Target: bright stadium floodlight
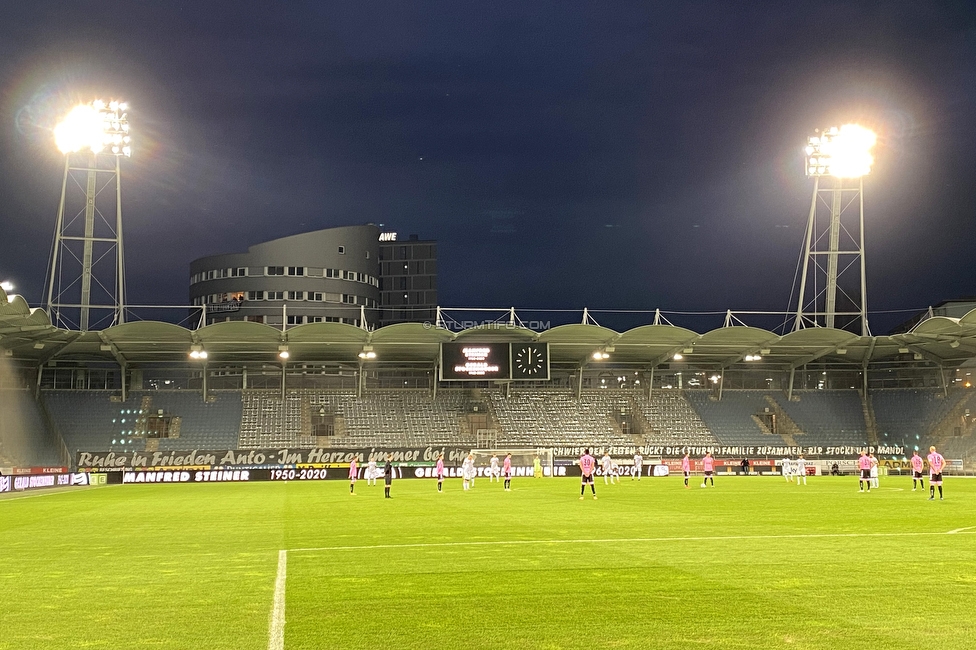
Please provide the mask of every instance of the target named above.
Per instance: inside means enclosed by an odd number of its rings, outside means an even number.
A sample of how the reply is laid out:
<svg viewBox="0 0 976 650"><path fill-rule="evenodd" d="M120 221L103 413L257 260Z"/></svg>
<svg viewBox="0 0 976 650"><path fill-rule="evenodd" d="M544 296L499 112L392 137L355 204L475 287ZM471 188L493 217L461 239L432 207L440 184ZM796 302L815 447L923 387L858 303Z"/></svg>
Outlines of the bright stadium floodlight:
<svg viewBox="0 0 976 650"><path fill-rule="evenodd" d="M856 124L847 124L840 127L831 127L809 138L805 151L807 159L806 171L808 176L832 176L838 178L859 178L869 174L874 160L871 152L877 141L877 136L873 131Z"/></svg>
<svg viewBox="0 0 976 650"><path fill-rule="evenodd" d="M15 285L9 281L0 282L0 288L6 293L10 293L15 289Z"/></svg>
<svg viewBox="0 0 976 650"><path fill-rule="evenodd" d="M878 139L873 130L852 123L816 131L807 141L804 150L804 166L806 176L813 179L814 187L805 236L803 265L800 277L794 331L813 325L859 332L863 336L870 336L867 313L864 237L864 177L870 174L874 160L873 149ZM806 291L808 283L815 287L810 295Z"/></svg>
<svg viewBox="0 0 976 650"><path fill-rule="evenodd" d="M97 100L91 103L79 105L72 109L54 129L55 144L62 153L74 153L88 150L96 154L110 152L115 155L131 156L131 135L126 112L127 104L113 101L106 106L105 101Z"/></svg>
<svg viewBox="0 0 976 650"><path fill-rule="evenodd" d="M49 269L46 308L53 322L60 327L88 331L89 327L120 324L125 321L124 261L122 235L121 159L132 156L132 141L126 102L98 100L75 106L53 130L54 142L66 159L55 235L54 250ZM115 224L107 220L108 206L114 200ZM81 208L75 213L64 214L73 204ZM84 201L73 191L76 186L84 192Z"/></svg>

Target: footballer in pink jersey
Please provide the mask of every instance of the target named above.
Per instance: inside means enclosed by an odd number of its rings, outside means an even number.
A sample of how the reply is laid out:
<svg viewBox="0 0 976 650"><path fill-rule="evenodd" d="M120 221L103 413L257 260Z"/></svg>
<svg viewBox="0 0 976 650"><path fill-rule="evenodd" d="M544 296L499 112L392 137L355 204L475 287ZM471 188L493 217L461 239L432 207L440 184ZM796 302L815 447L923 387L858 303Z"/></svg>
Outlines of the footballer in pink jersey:
<svg viewBox="0 0 976 650"><path fill-rule="evenodd" d="M355 485L358 475L358 470L357 461L355 457L353 457L350 462L349 471L348 475L350 483L350 494L355 494L354 489Z"/></svg>
<svg viewBox="0 0 976 650"><path fill-rule="evenodd" d="M862 450L857 465L860 471L859 486L859 491L864 492L864 486L867 485L867 492L870 492L871 486L871 469L872 463L871 459L867 454L867 450Z"/></svg>
<svg viewBox="0 0 976 650"><path fill-rule="evenodd" d="M439 454L435 470L435 474L437 478L437 488L438 492L442 492L443 483L444 477L444 469L443 454Z"/></svg>
<svg viewBox="0 0 976 650"><path fill-rule="evenodd" d="M915 491L918 484L924 491L924 480L923 476L924 462L916 449L910 461L913 473L913 491Z"/></svg>
<svg viewBox="0 0 976 650"><path fill-rule="evenodd" d="M691 471L691 464L688 452L686 453L682 460L682 469L684 477L684 484L685 488L690 488L689 483L689 479Z"/></svg>
<svg viewBox="0 0 976 650"><path fill-rule="evenodd" d="M931 446L927 458L930 471L930 500L934 500L935 487L938 487L940 501L943 500L942 474L945 463L944 457L937 451L935 446Z"/></svg>
<svg viewBox="0 0 976 650"><path fill-rule="evenodd" d="M504 491L510 491L512 472L512 468L511 453L508 453L504 459L502 472L504 477Z"/></svg>
<svg viewBox="0 0 976 650"><path fill-rule="evenodd" d="M702 459L704 475L703 482L700 487L706 487L706 482L711 481L711 486L714 487L714 460L710 452L707 452L703 459Z"/></svg>
<svg viewBox="0 0 976 650"><path fill-rule="evenodd" d="M590 454L588 447L580 458L578 462L581 472L582 479L581 484L581 492L580 501L584 498L585 487L589 483L594 499L596 499L594 477L596 464L596 460Z"/></svg>

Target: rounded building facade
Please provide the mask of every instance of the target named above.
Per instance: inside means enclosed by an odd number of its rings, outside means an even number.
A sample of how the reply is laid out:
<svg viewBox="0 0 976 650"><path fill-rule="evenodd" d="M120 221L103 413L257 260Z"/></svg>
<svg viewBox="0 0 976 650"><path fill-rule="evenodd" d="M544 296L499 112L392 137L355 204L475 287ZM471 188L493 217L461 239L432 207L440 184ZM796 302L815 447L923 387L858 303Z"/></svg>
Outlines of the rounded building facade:
<svg viewBox="0 0 976 650"><path fill-rule="evenodd" d="M357 226L339 227L298 234L250 246L247 252L207 256L190 262L190 304L206 307L207 324L230 320L246 320L284 327L314 322L341 322L360 326L363 312L369 325L375 322L380 299L379 262L379 228L371 224Z"/></svg>

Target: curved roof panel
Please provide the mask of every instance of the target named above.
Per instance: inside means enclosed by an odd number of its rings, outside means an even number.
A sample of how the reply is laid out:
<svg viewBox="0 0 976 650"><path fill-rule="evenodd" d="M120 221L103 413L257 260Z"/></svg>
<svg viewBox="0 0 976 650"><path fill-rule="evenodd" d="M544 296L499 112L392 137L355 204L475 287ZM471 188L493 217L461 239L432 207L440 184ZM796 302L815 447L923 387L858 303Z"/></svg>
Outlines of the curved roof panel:
<svg viewBox="0 0 976 650"><path fill-rule="evenodd" d="M537 340L539 334L532 330L518 326L511 326L503 322L491 324L487 326L479 326L463 330L456 334L455 339L462 340L472 340L488 342L525 341Z"/></svg>

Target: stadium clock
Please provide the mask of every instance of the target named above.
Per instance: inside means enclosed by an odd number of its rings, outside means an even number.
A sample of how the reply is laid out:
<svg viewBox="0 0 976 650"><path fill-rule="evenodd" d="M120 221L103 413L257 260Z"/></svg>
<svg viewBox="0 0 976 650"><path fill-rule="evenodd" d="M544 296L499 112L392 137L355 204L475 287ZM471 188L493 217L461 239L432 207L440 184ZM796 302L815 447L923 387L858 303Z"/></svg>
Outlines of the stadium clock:
<svg viewBox="0 0 976 650"><path fill-rule="evenodd" d="M549 380L549 366L548 347L546 343L512 343L512 380Z"/></svg>

